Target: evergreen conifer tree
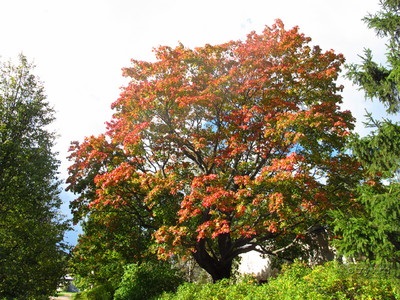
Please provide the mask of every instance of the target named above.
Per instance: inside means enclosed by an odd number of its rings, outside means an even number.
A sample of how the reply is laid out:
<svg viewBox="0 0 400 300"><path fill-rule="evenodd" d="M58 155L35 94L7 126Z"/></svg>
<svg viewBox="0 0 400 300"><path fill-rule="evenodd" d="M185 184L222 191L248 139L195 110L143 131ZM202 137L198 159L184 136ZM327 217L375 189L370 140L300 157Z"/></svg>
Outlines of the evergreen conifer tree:
<svg viewBox="0 0 400 300"><path fill-rule="evenodd" d="M368 114L366 126L371 127L372 131L368 136L361 138L356 135L351 145L352 151L356 155L366 172L366 179L360 186L358 192L359 196L354 206L355 210L336 213L336 231L343 237L338 243L340 249L346 254L358 259L367 259L393 270L400 271L400 183L398 175L400 163L400 125L387 119L381 120L374 120L372 114ZM386 64L382 65L374 61L371 50L366 49L361 64L351 64L349 68L348 77L364 91L366 98L379 101L385 105L388 114L396 116L400 110L400 0L381 0L381 10L375 14L370 14L363 19L367 23L368 27L375 30L378 36L387 40Z"/></svg>

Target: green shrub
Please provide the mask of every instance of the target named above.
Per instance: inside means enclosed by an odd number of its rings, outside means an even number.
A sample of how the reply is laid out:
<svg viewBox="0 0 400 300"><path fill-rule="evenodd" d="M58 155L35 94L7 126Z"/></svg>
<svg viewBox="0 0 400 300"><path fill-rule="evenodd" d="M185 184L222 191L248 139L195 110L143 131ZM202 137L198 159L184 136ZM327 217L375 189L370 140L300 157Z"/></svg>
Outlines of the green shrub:
<svg viewBox="0 0 400 300"><path fill-rule="evenodd" d="M316 267L309 275L304 278L310 286L314 286L316 290L323 295L329 296L333 299L364 299L400 299L400 280L390 276L389 275L370 265L363 263L345 265L335 262L331 262L321 266Z"/></svg>
<svg viewBox="0 0 400 300"><path fill-rule="evenodd" d="M186 283L180 286L176 294L169 293L165 293L158 299L167 300L178 300L211 299L211 300L228 299L234 300L241 299L246 299L246 295L247 296L252 294L252 289L256 288L256 285L245 282L233 284L228 280L222 280L214 284L212 283L201 284L193 283Z"/></svg>
<svg viewBox="0 0 400 300"><path fill-rule="evenodd" d="M311 287L307 284L309 283L303 279L307 276L312 272L312 269L305 264L301 263L294 263L296 264L288 265L284 266L281 273L276 278L272 278L269 283L262 286L257 289L257 295L264 297L262 299L314 299L312 300L327 299L323 297Z"/></svg>
<svg viewBox="0 0 400 300"><path fill-rule="evenodd" d="M76 300L88 300L88 298L86 296L85 292L79 292L76 294L75 295L73 299Z"/></svg>
<svg viewBox="0 0 400 300"><path fill-rule="evenodd" d="M177 288L183 281L182 277L168 264L160 262L149 262L138 265L136 264L130 264L125 267L125 271L120 284L114 295L114 300L135 300L152 299L159 295L165 291L176 291Z"/></svg>
<svg viewBox="0 0 400 300"><path fill-rule="evenodd" d="M76 294L74 298L74 300L112 300L113 298L113 289L111 285L101 285L93 288Z"/></svg>
<svg viewBox="0 0 400 300"><path fill-rule="evenodd" d="M176 294L168 293L164 293L160 299L167 300L190 300L199 299L228 300L245 299L249 300L258 299L272 299L276 300L285 299L308 299L312 300L339 299L400 299L400 280L390 276L368 265L362 264L356 264L345 265L334 262L329 262L324 265L311 268L302 263L298 262L288 266L284 267L280 275L272 279L267 284L259 285L250 281L235 283L225 280L220 281L215 284L204 284L186 283L180 286Z"/></svg>
<svg viewBox="0 0 400 300"><path fill-rule="evenodd" d="M370 267L369 265L361 264L350 264L346 265L335 262L329 262L323 265L312 268L296 263L286 268L283 273L276 278L271 280L268 284L262 287L264 293L268 295L271 299L372 299L400 299L399 289L400 281L397 279Z"/></svg>

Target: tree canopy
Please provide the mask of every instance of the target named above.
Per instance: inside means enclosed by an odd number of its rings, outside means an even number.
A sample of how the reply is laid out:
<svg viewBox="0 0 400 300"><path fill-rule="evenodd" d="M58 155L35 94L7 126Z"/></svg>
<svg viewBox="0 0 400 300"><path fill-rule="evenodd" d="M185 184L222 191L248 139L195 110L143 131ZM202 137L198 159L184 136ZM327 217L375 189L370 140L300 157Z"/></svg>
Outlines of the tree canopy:
<svg viewBox="0 0 400 300"><path fill-rule="evenodd" d="M10 62L1 63L0 68L0 250L0 298L11 299L47 299L55 290L64 271L64 250L66 249L62 243L64 233L68 225L59 214L58 209L61 203L59 196L59 183L57 179L57 171L59 163L52 149L55 138L54 133L48 131L47 127L54 119L54 112L47 101L42 84L32 73L33 67L22 54L17 65Z"/></svg>
<svg viewBox="0 0 400 300"><path fill-rule="evenodd" d="M285 251L298 240L310 234L312 229L327 222L327 212L334 207L347 206L352 198L352 188L358 180L359 165L343 149L348 135L354 127L351 112L340 110L342 87L335 83L345 58L331 50L323 52L318 46L309 46L311 39L300 33L297 27L286 30L281 20L266 28L261 33L251 32L244 41L235 41L190 49L180 44L174 48L165 45L155 49L156 62L132 60L132 66L124 69L124 73L131 81L112 106L115 112L104 135L87 137L82 143L74 142L71 147L68 189L81 195L70 205L77 221L94 214L109 211L129 215L132 227L153 235L158 256L166 258L174 254L190 255L216 280L231 276L232 261L240 254L253 250L285 257Z"/></svg>

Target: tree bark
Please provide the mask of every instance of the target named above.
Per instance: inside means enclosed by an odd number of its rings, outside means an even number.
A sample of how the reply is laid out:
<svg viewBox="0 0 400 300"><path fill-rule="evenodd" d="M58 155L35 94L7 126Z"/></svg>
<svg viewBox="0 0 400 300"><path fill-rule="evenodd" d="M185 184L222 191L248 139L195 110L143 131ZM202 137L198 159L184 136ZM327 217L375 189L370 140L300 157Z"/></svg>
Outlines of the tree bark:
<svg viewBox="0 0 400 300"><path fill-rule="evenodd" d="M220 259L210 255L206 248L206 242L203 238L203 240L199 241L196 246L196 250L193 254L194 259L195 259L199 266L205 270L210 274L212 278L214 283L220 280L230 278L231 274L232 264L233 261L232 256L222 255Z"/></svg>

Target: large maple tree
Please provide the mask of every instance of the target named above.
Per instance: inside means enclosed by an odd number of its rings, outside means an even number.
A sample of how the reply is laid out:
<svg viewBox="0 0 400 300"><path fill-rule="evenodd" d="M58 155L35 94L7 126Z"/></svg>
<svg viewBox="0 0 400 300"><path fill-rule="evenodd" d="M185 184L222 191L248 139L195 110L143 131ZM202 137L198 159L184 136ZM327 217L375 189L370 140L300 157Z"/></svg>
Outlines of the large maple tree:
<svg viewBox="0 0 400 300"><path fill-rule="evenodd" d="M90 137L81 143L74 143L71 149L69 189L81 195L71 204L77 220L88 213L112 209L130 214L132 223L153 234L159 257L167 257L175 253L188 253L216 280L230 276L232 263L239 254L254 250L276 255L294 241L309 233L316 224L325 224L328 210L339 205L346 205L351 198L351 188L357 173L358 165L342 150L347 136L353 127L353 118L350 112L340 110L342 88L336 82L344 57L331 50L324 52L317 46L309 46L311 39L300 33L297 26L287 31L279 19L270 27L266 27L261 34L251 32L244 41L235 41L190 49L180 44L175 48L164 46L155 49L156 60L152 62L133 60L131 67L123 69L130 82L112 106L115 111L106 133L97 137Z"/></svg>

